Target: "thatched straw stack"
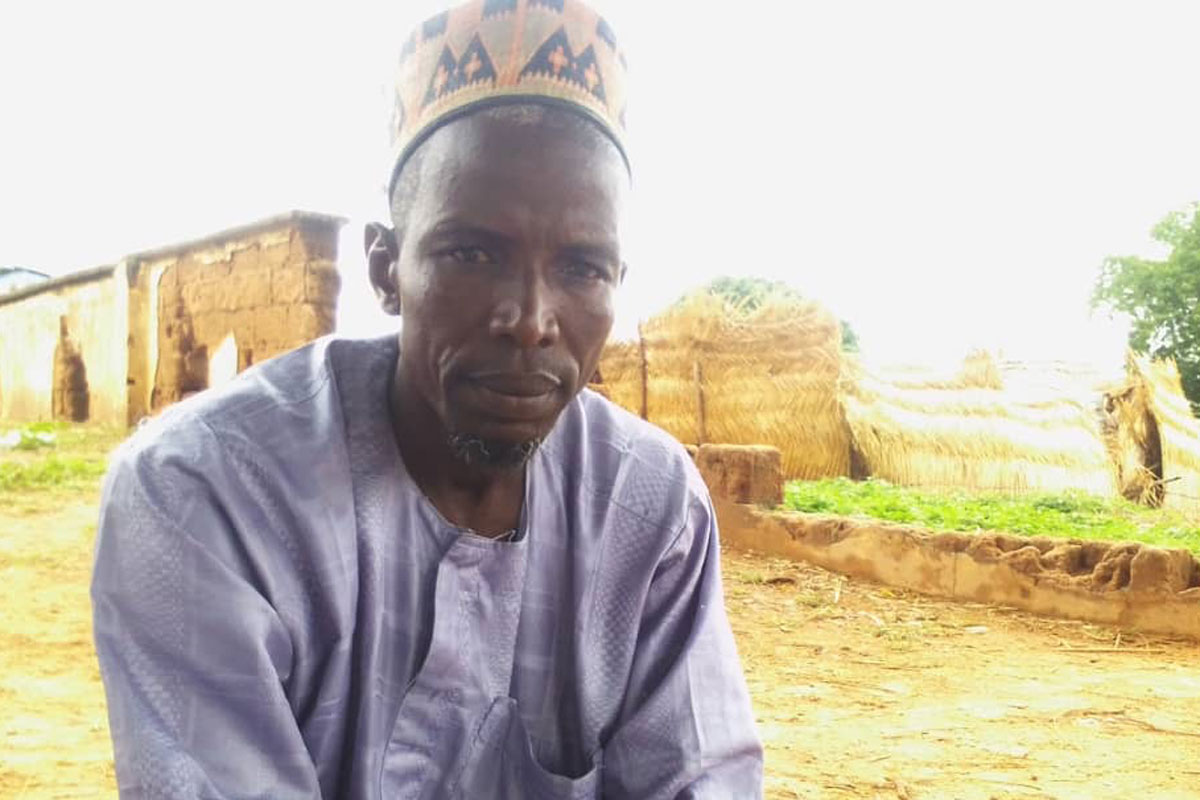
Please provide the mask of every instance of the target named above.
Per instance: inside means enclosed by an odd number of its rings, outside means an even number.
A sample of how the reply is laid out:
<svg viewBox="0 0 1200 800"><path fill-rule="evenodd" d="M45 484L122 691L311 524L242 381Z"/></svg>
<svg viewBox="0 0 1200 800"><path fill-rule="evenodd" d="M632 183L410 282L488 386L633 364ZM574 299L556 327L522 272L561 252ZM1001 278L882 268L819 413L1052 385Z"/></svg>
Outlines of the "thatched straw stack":
<svg viewBox="0 0 1200 800"><path fill-rule="evenodd" d="M640 344L636 341L628 342L610 342L605 349L592 388L599 391L611 400L636 414L642 415L644 400L643 363Z"/></svg>
<svg viewBox="0 0 1200 800"><path fill-rule="evenodd" d="M731 307L718 297L697 293L642 326L640 342L609 344L600 363L601 388L616 402L639 414L642 387L637 370L629 367L630 354L640 350L644 359L646 417L685 443L764 444L780 449L784 478L812 479L849 474L849 438L837 400L841 334L838 319L814 302L773 301L750 313Z"/></svg>
<svg viewBox="0 0 1200 800"><path fill-rule="evenodd" d="M1172 360L1152 361L1146 357L1132 356L1129 361L1131 376L1145 388L1144 401L1153 415L1161 450L1161 473L1163 492L1163 505L1190 513L1200 513L1200 421L1195 418L1183 392L1177 367Z"/></svg>
<svg viewBox="0 0 1200 800"><path fill-rule="evenodd" d="M1163 497L1161 440L1156 419L1150 407L1149 392L1144 382L1135 378L1105 392L1104 409L1104 430L1107 444L1117 469L1119 492L1127 499L1153 507L1161 506Z"/></svg>
<svg viewBox="0 0 1200 800"><path fill-rule="evenodd" d="M725 308L721 300L709 295L697 294L644 323L641 328L641 342L645 360L647 418L683 442L698 445L710 441L704 436L703 407L703 389L700 379L700 342L715 336L713 328L719 324Z"/></svg>
<svg viewBox="0 0 1200 800"><path fill-rule="evenodd" d="M856 454L868 474L903 485L1009 492L1076 489L1107 496L1116 491L1116 472L1106 449L1098 417L1092 404L1073 398L1030 395L996 388L998 369L978 354L971 356L957 380L935 380L924 387L911 380L899 383L880 378L857 362L847 362L843 382L843 403Z"/></svg>
<svg viewBox="0 0 1200 800"><path fill-rule="evenodd" d="M972 388L1000 390L1005 387L998 363L988 350L974 350L968 354L964 361L959 377L959 383L962 388Z"/></svg>
<svg viewBox="0 0 1200 800"><path fill-rule="evenodd" d="M781 450L783 475L788 479L814 479L849 475L849 435L837 396L841 362L841 329L839 321L825 308L814 302L771 302L747 315L722 315L713 338L699 340L705 407L705 439L710 442L771 445Z"/></svg>
<svg viewBox="0 0 1200 800"><path fill-rule="evenodd" d="M957 390L975 388L1000 389L1004 384L999 364L989 351L983 350L974 350L958 365L946 365L934 367L928 365L867 363L853 356L850 360L847 375L852 378L867 370L873 378L887 383L899 389L946 390Z"/></svg>
<svg viewBox="0 0 1200 800"><path fill-rule="evenodd" d="M1029 397L1067 397L1091 404L1098 404L1106 394L1127 384L1127 373L1122 361L1118 358L1107 364L1057 360L1035 361L1006 360L998 363L1002 386L1009 391L1016 392Z"/></svg>

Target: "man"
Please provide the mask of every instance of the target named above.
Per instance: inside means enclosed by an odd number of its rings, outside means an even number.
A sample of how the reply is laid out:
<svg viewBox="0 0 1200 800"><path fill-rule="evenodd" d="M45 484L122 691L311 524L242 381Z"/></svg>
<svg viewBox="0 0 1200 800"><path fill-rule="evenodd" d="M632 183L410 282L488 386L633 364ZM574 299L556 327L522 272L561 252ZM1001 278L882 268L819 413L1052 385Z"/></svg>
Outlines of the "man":
<svg viewBox="0 0 1200 800"><path fill-rule="evenodd" d="M398 148L391 189L393 228L370 225L365 238L371 278L385 309L404 318L399 336L377 341L323 340L249 371L229 386L176 406L137 433L116 458L105 487L93 585L96 641L108 696L119 783L124 797L217 798L739 798L760 796L762 756L722 599L715 518L707 492L679 443L585 389L612 324L613 293L623 277L619 228L629 180L621 134L622 60L604 20L573 0L478 0L429 20L406 45L399 86Z"/></svg>

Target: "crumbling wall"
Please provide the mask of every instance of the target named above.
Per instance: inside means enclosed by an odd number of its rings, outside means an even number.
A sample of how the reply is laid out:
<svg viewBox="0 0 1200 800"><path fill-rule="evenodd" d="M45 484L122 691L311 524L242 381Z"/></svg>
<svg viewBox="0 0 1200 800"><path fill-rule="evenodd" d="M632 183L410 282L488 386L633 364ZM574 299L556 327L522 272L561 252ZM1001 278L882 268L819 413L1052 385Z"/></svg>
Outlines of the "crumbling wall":
<svg viewBox="0 0 1200 800"><path fill-rule="evenodd" d="M1039 614L1097 622L1137 630L1200 639L1200 562L1187 550L1158 548L1138 543L1119 543L1017 536L998 533L935 533L913 527L867 520L763 510L715 498L723 545L811 563L829 570L935 596L1011 606Z"/></svg>
<svg viewBox="0 0 1200 800"><path fill-rule="evenodd" d="M768 456L770 448L708 448L701 447L694 456L712 493L724 546L803 561L837 572L927 594L975 602L1009 605L1040 614L1090 621L1200 640L1200 560L1187 550L1158 548L1139 543L1020 536L997 532L941 533L881 521L789 512L749 504L781 490L767 485L779 477ZM761 484L752 493L747 487L755 483Z"/></svg>
<svg viewBox="0 0 1200 800"><path fill-rule="evenodd" d="M54 356L52 395L52 414L55 419L76 422L83 422L89 420L89 388L87 380L86 366L83 360L78 343L71 337L67 317L60 318L60 333Z"/></svg>
<svg viewBox="0 0 1200 800"><path fill-rule="evenodd" d="M130 423L209 386L212 358L226 357L232 336L239 371L333 331L340 280L336 265L339 218L295 212L189 243L131 258L131 295L142 310L131 322L129 401Z"/></svg>
<svg viewBox="0 0 1200 800"><path fill-rule="evenodd" d="M43 421L56 418L73 419L86 414L86 420L119 425L126 421L125 405L127 358L127 298L123 272L110 266L94 269L31 286L0 298L0 419L19 421Z"/></svg>
<svg viewBox="0 0 1200 800"><path fill-rule="evenodd" d="M340 281L336 265L339 218L305 212L292 212L192 241L130 256L118 264L76 273L0 296L0 419L18 421L77 419L128 425L209 385L215 374L227 379L231 362L238 371L333 331Z"/></svg>

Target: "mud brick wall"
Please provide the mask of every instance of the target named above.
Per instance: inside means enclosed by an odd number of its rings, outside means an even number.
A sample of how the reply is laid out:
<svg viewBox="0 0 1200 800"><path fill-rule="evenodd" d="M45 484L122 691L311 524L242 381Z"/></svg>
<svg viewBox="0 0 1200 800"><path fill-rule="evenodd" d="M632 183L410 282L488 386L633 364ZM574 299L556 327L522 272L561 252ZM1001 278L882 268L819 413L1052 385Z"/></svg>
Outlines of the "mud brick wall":
<svg viewBox="0 0 1200 800"><path fill-rule="evenodd" d="M0 296L0 420L16 422L64 419L128 425L241 370L333 331L340 280L336 265L338 232L345 220L323 214L295 211L194 240L128 256L118 264L73 273Z"/></svg>
<svg viewBox="0 0 1200 800"><path fill-rule="evenodd" d="M0 298L0 420L13 421L83 420L113 424L125 424L127 295L121 265L87 270L28 287Z"/></svg>
<svg viewBox="0 0 1200 800"><path fill-rule="evenodd" d="M130 280L131 293L145 310L132 324L129 396L130 423L209 386L214 357L221 348L235 347L238 372L333 331L340 280L336 265L338 230L342 220L320 215L293 213L181 246L137 256L136 278Z"/></svg>
<svg viewBox="0 0 1200 800"><path fill-rule="evenodd" d="M1200 640L1200 562L1187 550L1157 548L1142 544L1015 536L1003 533L936 533L913 527L869 520L796 513L757 508L714 495L723 546L807 562L834 571L925 594L974 602L1010 606L1042 615L1089 621L1136 630Z"/></svg>

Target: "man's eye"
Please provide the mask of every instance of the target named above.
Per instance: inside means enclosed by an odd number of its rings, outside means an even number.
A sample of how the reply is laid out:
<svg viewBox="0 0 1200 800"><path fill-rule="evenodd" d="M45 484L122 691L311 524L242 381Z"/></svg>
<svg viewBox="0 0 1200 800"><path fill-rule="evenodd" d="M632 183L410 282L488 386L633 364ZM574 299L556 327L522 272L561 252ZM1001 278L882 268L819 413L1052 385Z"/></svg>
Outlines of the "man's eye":
<svg viewBox="0 0 1200 800"><path fill-rule="evenodd" d="M604 281L608 279L610 273L604 267L586 262L570 262L563 267L565 272L571 279L594 282Z"/></svg>
<svg viewBox="0 0 1200 800"><path fill-rule="evenodd" d="M494 260L489 253L481 248L472 246L466 246L464 247L457 247L446 251L446 255L460 263L482 265L494 263Z"/></svg>

